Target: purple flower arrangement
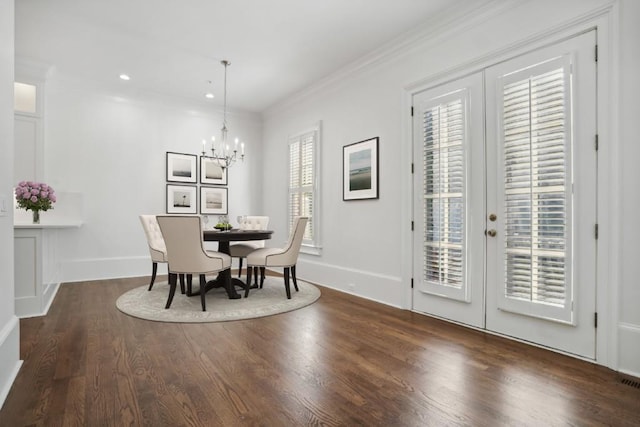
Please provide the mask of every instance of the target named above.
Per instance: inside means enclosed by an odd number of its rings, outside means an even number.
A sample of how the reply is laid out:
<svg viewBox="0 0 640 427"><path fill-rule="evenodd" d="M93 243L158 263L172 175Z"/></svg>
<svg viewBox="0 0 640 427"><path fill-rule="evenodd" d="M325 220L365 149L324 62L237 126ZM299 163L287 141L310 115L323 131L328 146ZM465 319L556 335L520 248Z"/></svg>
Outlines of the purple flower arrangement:
<svg viewBox="0 0 640 427"><path fill-rule="evenodd" d="M53 188L44 183L28 181L21 181L17 186L15 190L16 199L18 206L26 210L39 211L46 211L50 209L53 209L52 204L56 202L56 196Z"/></svg>

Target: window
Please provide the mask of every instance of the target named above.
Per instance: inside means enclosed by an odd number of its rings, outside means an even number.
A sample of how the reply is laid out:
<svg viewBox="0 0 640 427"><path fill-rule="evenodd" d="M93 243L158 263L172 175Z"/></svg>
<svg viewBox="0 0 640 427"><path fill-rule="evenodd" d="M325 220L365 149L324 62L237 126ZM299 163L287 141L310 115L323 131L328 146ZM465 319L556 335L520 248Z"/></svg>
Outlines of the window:
<svg viewBox="0 0 640 427"><path fill-rule="evenodd" d="M294 218L298 216L305 216L309 218L303 239L301 251L307 253L319 255L320 246L319 196L319 151L320 123L307 130L289 138L289 179L288 202L289 229L291 233Z"/></svg>
<svg viewBox="0 0 640 427"><path fill-rule="evenodd" d="M424 214L425 234L423 258L424 281L461 290L464 288L465 242L465 210L464 205L465 185L464 181L465 159L464 153L465 143L464 93L455 92L446 97L436 99L437 104L425 110L423 120L423 168Z"/></svg>
<svg viewBox="0 0 640 427"><path fill-rule="evenodd" d="M33 114L37 114L37 86L30 84L14 82L14 108L15 112Z"/></svg>
<svg viewBox="0 0 640 427"><path fill-rule="evenodd" d="M507 298L563 307L570 301L568 275L568 248L571 237L569 222L569 207L572 202L570 167L571 138L569 120L570 116L569 103L570 96L569 65L564 57L531 67L507 77L503 89L503 139L505 219L506 232L505 241L505 292Z"/></svg>

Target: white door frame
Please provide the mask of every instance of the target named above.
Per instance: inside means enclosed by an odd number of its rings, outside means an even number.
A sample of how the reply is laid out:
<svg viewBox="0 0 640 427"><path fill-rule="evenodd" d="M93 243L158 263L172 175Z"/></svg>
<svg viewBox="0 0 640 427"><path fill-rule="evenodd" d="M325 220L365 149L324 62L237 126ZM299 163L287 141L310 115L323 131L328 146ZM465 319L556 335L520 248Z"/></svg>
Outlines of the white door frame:
<svg viewBox="0 0 640 427"><path fill-rule="evenodd" d="M413 161L413 137L411 107L413 96L418 93L480 70L518 55L558 42L594 28L597 29L598 54L597 127L600 144L598 155L598 195L597 212L599 228L599 238L597 244L596 308L598 313L598 327L596 331L596 362L615 370L618 366L618 304L620 267L619 254L620 195L616 192L619 182L618 170L619 158L619 148L617 136L618 94L617 80L612 77L618 74L617 41L611 30L618 15L618 6L617 2L564 24L553 27L474 60L406 85L403 92L404 103L402 139L403 143L401 159L409 171L402 180L402 225L401 240L402 278L404 283L403 308L412 309L413 235L411 228L413 209L413 177L410 172Z"/></svg>

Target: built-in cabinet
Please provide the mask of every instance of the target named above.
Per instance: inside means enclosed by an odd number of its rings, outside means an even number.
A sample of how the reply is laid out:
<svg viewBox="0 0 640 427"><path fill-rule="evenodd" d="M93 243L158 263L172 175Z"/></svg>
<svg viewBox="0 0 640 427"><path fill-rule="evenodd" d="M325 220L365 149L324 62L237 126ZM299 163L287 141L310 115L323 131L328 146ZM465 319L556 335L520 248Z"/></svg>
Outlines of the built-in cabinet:
<svg viewBox="0 0 640 427"><path fill-rule="evenodd" d="M60 234L72 228L80 227L80 221L65 221L52 224L15 224L14 229L14 261L15 309L16 315L21 318L39 316L46 314L61 281L61 274L60 261L57 256L57 247Z"/></svg>

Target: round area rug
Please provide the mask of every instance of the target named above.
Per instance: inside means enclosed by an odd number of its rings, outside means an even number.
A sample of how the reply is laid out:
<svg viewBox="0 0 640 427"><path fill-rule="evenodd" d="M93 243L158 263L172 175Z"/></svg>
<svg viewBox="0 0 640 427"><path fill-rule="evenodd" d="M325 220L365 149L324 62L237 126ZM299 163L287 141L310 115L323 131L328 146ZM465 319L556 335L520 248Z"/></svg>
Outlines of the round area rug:
<svg viewBox="0 0 640 427"><path fill-rule="evenodd" d="M168 310L164 308L168 297L169 289L167 282L156 282L151 291L147 291L148 285L142 286L129 291L120 296L116 302L117 308L124 313L138 318L155 321L192 323L205 322L216 322L256 318L295 310L311 304L317 300L321 294L318 288L306 282L298 280L299 292L296 292L291 281L291 299L287 299L282 277L267 277L262 289L251 289L248 298L230 300L223 288L211 289L206 295L206 311L202 312L200 295L189 297L180 293L179 283L171 306ZM194 280L193 289L197 291L199 287L198 280ZM237 288L239 294L244 295L244 290Z"/></svg>

